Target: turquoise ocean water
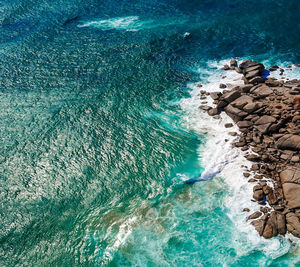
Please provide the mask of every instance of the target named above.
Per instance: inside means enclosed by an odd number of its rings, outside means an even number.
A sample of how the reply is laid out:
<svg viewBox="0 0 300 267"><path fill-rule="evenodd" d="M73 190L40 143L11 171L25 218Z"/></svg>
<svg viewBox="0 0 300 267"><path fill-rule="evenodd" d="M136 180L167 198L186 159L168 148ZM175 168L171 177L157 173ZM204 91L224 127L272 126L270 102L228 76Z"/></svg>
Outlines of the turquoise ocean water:
<svg viewBox="0 0 300 267"><path fill-rule="evenodd" d="M242 165L249 165L238 151L230 148L230 143L223 140L228 137L222 124L231 121L223 115L220 123L210 118L197 109L200 104L196 82L202 82L206 90L216 90L222 76L227 75L224 81L231 82L239 77L220 71L220 66L231 58L262 60L268 68L273 64L284 66L300 62L299 22L300 6L298 1L184 0L166 1L68 0L64 1L36 0L5 0L0 2L0 195L0 266L300 266L300 250L298 240L289 241L290 236L263 240L246 221L247 214L240 212L245 206L257 211L258 206L250 201L252 188L242 176ZM190 186L184 184L185 180L219 168L223 171L210 180ZM300 78L299 69L294 68L287 76ZM190 33L189 38L182 38L186 32Z"/></svg>

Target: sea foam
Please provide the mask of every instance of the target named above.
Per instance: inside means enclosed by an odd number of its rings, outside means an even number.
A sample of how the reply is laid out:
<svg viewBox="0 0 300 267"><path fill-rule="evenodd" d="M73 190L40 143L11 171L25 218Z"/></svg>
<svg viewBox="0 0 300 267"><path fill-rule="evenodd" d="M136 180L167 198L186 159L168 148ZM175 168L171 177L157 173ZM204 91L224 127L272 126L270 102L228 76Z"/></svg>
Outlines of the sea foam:
<svg viewBox="0 0 300 267"><path fill-rule="evenodd" d="M133 31L137 31L141 29L144 26L153 22L151 20L141 21L138 16L128 16L126 17L118 17L106 19L98 19L90 21L85 22L82 24L78 25L78 27L92 27L97 28L103 30L110 30L114 29L119 30Z"/></svg>
<svg viewBox="0 0 300 267"><path fill-rule="evenodd" d="M165 27L175 25L179 25L184 23L187 21L183 18L168 18L162 19L158 21L150 19L143 19L138 16L128 16L124 17L117 17L105 19L101 18L102 19L95 19L86 21L82 21L77 27L81 28L88 27L96 28L104 31L109 30L137 31L147 29L151 29L161 27Z"/></svg>

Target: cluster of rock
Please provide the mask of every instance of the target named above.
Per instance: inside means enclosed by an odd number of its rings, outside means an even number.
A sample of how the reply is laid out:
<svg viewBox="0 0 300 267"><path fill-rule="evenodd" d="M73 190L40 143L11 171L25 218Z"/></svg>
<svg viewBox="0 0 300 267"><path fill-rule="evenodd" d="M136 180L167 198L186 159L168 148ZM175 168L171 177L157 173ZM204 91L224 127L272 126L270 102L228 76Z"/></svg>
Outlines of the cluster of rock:
<svg viewBox="0 0 300 267"><path fill-rule="evenodd" d="M237 140L232 144L246 152L246 158L253 163L252 167L244 173L245 177L250 178L249 182L255 183L253 190L253 200L262 205L260 209L248 217L260 235L266 238L270 238L279 234L284 235L287 231L300 238L300 80L293 80L285 81L272 78L266 79L267 72L276 70L278 66L273 66L267 71L262 63L247 60L242 62L238 67L236 60L231 60L229 65L224 66L224 70L234 70L243 75L244 85L235 87L230 90L210 93L210 97L214 100L215 108L204 105L199 107L218 119L218 114L223 111L232 118L239 128L240 133L231 132L230 135L237 135ZM202 96L209 93L201 90ZM245 213L250 209L244 208Z"/></svg>

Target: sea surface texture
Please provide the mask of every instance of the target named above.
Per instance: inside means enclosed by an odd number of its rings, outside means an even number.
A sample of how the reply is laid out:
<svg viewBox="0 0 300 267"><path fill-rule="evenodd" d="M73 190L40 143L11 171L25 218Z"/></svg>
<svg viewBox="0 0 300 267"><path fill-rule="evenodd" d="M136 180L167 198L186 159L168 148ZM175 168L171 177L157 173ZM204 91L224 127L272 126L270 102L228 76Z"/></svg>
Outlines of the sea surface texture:
<svg viewBox="0 0 300 267"><path fill-rule="evenodd" d="M0 267L17 266L300 266L300 249L298 240L289 235L266 240L258 236L241 210L247 207L254 211L260 208L251 201L252 189L242 174L242 165L249 166L240 151L231 148L229 135L223 125L231 120L222 114L220 122L209 117L198 109L200 102L196 83L201 82L207 91L217 90L222 76L227 75L222 82L232 82L239 75L227 73L219 68L231 58L260 60L268 67L275 64L285 67L293 63L300 63L300 0L222 0L145 0L139 1L119 0L1 0L0 8ZM204 171L208 180L190 185L183 183L188 179L200 176ZM289 76L300 78L298 71L294 67Z"/></svg>

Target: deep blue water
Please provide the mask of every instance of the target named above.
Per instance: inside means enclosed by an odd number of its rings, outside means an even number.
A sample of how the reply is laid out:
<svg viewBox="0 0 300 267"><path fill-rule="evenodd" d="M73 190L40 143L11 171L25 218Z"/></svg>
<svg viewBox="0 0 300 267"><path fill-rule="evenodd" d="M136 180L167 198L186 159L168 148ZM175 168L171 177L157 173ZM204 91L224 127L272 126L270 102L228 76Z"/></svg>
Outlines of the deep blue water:
<svg viewBox="0 0 300 267"><path fill-rule="evenodd" d="M178 103L189 96L188 83L195 82L209 75L195 70L204 70L209 62L236 57L268 61L269 65L275 64L300 63L300 1L263 0L241 1L234 0L172 1L92 1L9 0L0 2L0 185L0 266L256 266L296 266L299 249L286 246L286 240L278 238L280 254L272 254L265 243L253 244L238 230L230 217L226 199L233 192L222 176L191 187L184 186L182 177L190 178L199 175L204 168L199 150L210 137L185 126L182 120L185 112ZM183 39L184 32L192 33L189 38Z"/></svg>

